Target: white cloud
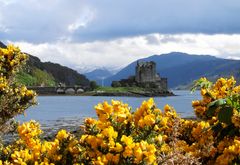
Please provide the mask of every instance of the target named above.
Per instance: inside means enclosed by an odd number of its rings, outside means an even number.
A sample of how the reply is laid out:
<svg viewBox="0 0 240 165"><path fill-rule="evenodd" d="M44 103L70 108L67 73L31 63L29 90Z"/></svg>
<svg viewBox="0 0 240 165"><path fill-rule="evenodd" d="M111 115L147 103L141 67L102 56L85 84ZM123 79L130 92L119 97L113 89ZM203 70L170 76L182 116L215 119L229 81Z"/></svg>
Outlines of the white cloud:
<svg viewBox="0 0 240 165"><path fill-rule="evenodd" d="M82 14L83 15L78 16L80 17L78 18L72 23L68 25L68 30L71 32L73 32L79 29L80 28L86 28L89 23L94 19L94 15L95 15L94 11L89 9L90 8L85 8Z"/></svg>
<svg viewBox="0 0 240 165"><path fill-rule="evenodd" d="M163 35L165 34L150 34L135 37L127 37L106 41L98 41L82 43L62 42L51 43L35 44L24 42L15 42L23 51L39 57L42 61L50 61L59 63L83 71L83 72L89 70L96 68L105 67L110 69L123 67L136 60L142 58L155 54L161 54L175 51L180 52L185 52L191 54L197 54L214 55L223 58L231 58L240 59L240 34L232 35L221 35L223 34L215 35L193 34ZM149 35L159 42L158 44L149 42L148 37Z"/></svg>

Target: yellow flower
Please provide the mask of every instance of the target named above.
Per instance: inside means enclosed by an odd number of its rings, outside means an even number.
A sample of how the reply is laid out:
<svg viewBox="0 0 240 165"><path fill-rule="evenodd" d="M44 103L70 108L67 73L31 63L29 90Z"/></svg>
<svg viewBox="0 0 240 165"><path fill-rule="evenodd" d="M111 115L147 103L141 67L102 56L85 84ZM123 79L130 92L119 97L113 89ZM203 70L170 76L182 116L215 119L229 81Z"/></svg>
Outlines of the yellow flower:
<svg viewBox="0 0 240 165"><path fill-rule="evenodd" d="M234 109L233 111L233 115L231 119L233 124L235 125L233 126L240 128L240 112L238 110Z"/></svg>
<svg viewBox="0 0 240 165"><path fill-rule="evenodd" d="M85 124L89 125L93 125L96 124L97 121L94 119L90 118L86 118L85 120Z"/></svg>
<svg viewBox="0 0 240 165"><path fill-rule="evenodd" d="M69 135L66 130L62 130L58 132L56 138L61 141L64 139L68 138Z"/></svg>
<svg viewBox="0 0 240 165"><path fill-rule="evenodd" d="M133 148L130 146L126 146L124 150L123 155L125 158L128 157L132 157L133 155Z"/></svg>
<svg viewBox="0 0 240 165"><path fill-rule="evenodd" d="M164 143L161 147L160 151L161 149L161 152L166 153L167 153L171 150L170 149L169 145L168 145Z"/></svg>
<svg viewBox="0 0 240 165"><path fill-rule="evenodd" d="M152 114L148 115L147 114L144 118L144 122L146 126L152 126L155 122L155 116Z"/></svg>
<svg viewBox="0 0 240 165"><path fill-rule="evenodd" d="M105 137L112 138L117 138L118 134L115 130L114 132L114 128L112 126L108 126L110 127L103 129L102 133Z"/></svg>
<svg viewBox="0 0 240 165"><path fill-rule="evenodd" d="M168 122L168 117L163 117L160 122L162 126L166 126Z"/></svg>
<svg viewBox="0 0 240 165"><path fill-rule="evenodd" d="M117 155L114 155L112 160L114 164L118 164L120 159L120 155L119 154L115 154Z"/></svg>
<svg viewBox="0 0 240 165"><path fill-rule="evenodd" d="M124 149L123 148L121 144L117 142L115 147L114 148L114 149L116 152L120 152Z"/></svg>
<svg viewBox="0 0 240 165"><path fill-rule="evenodd" d="M133 142L133 140L131 136L129 136L123 135L121 138L122 143L123 142L128 146L132 144Z"/></svg>
<svg viewBox="0 0 240 165"><path fill-rule="evenodd" d="M134 157L135 155L134 163L140 163L141 162L143 157L143 153L140 145L138 144L140 143L137 143L134 148Z"/></svg>
<svg viewBox="0 0 240 165"><path fill-rule="evenodd" d="M204 96L207 92L207 90L205 89L201 89L201 95Z"/></svg>

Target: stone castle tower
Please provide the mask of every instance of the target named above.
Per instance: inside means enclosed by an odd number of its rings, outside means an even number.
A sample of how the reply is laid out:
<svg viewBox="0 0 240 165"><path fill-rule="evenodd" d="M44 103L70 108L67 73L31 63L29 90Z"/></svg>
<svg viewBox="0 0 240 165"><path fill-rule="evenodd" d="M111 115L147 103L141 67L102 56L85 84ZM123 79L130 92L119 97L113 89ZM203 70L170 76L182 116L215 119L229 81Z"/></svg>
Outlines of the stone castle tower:
<svg viewBox="0 0 240 165"><path fill-rule="evenodd" d="M159 89L163 91L169 90L168 89L168 85L167 78L160 77L160 76L156 71L156 63L152 61L148 62L139 62L138 60L135 70L135 80L138 84L142 84L146 86L154 86Z"/></svg>
<svg viewBox="0 0 240 165"><path fill-rule="evenodd" d="M139 62L138 60L135 70L135 75L130 77L126 79L122 79L119 81L114 81L112 82L112 86L120 86L124 87L129 86L135 86L147 88L151 88L157 91L163 92L167 92L168 90L168 85L167 78L160 77L160 76L156 71L156 63L152 61L148 62Z"/></svg>
<svg viewBox="0 0 240 165"><path fill-rule="evenodd" d="M152 61L148 62L139 62L138 60L137 65L135 70L136 74L135 72L135 78L136 82L140 83L151 82L155 82L159 77L156 73L156 63Z"/></svg>

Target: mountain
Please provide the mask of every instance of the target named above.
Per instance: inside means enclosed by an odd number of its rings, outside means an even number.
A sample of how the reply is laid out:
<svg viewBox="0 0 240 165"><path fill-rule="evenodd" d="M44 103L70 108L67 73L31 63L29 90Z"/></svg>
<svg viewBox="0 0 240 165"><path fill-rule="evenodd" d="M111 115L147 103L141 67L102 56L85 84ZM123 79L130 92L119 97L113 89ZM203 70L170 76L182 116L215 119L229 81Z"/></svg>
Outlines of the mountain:
<svg viewBox="0 0 240 165"><path fill-rule="evenodd" d="M96 69L90 72L83 74L90 80L96 81L98 85L102 85L103 78L104 79L105 79L113 75L109 70L102 68L104 69Z"/></svg>
<svg viewBox="0 0 240 165"><path fill-rule="evenodd" d="M6 48L6 45L4 44L0 41L0 48Z"/></svg>
<svg viewBox="0 0 240 165"><path fill-rule="evenodd" d="M59 84L60 83L62 83L68 86L76 85L89 86L89 80L83 75L74 70L62 65L50 62L41 62L41 60L37 57L36 57L29 54L28 53L29 59L24 67L22 71L20 71L17 75L17 80L22 83L28 86L37 86L41 85L48 86L55 86ZM0 45L1 49L7 47L1 42L0 41Z"/></svg>
<svg viewBox="0 0 240 165"><path fill-rule="evenodd" d="M44 70L45 70L53 76L57 82L64 83L64 84L69 86L78 85L87 86L89 85L89 81L84 75L80 74L76 71L65 66L63 66L59 64L48 62L43 62Z"/></svg>
<svg viewBox="0 0 240 165"><path fill-rule="evenodd" d="M169 87L172 88L182 85L186 85L197 79L201 77L207 77L213 80L219 77L224 76L228 76L232 75L240 79L240 60L234 60L218 58L213 56L207 55L192 55L184 53L176 52L171 52L173 53L158 55L154 55L143 59L139 59L139 61L154 61L157 66L157 72L163 77L168 77ZM134 62L130 64L124 68L116 74L106 79L105 81L107 85L111 85L112 80L119 80L123 78L127 78L131 75L135 75L135 67L138 61L134 61Z"/></svg>

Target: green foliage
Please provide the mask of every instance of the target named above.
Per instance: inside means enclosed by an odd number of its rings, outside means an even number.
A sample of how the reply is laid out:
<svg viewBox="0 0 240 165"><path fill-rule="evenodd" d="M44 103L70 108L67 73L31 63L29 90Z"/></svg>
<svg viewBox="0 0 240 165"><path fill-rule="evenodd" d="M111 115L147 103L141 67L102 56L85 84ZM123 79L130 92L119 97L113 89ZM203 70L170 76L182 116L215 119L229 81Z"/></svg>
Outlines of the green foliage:
<svg viewBox="0 0 240 165"><path fill-rule="evenodd" d="M16 81L27 86L34 86L37 82L37 81L36 77L34 77L31 75L25 72L21 71L20 72L16 74Z"/></svg>
<svg viewBox="0 0 240 165"><path fill-rule="evenodd" d="M61 66L61 65L48 62L44 62L46 63L42 63L43 70L45 70L52 75L57 83L62 83L68 86L80 85L81 86L89 86L89 81L85 76L78 73L78 72L67 67Z"/></svg>
<svg viewBox="0 0 240 165"><path fill-rule="evenodd" d="M229 106L222 106L220 109L220 110L218 114L218 120L223 123L226 123L228 125L232 124L231 120L233 113L233 108Z"/></svg>
<svg viewBox="0 0 240 165"><path fill-rule="evenodd" d="M118 81L113 81L111 85L113 87L121 87L121 83Z"/></svg>
<svg viewBox="0 0 240 165"><path fill-rule="evenodd" d="M195 81L193 87L191 88L191 92L193 92L197 89L198 89L205 88L203 89L211 87L212 83L212 82L209 81L205 78L200 78L200 79Z"/></svg>
<svg viewBox="0 0 240 165"><path fill-rule="evenodd" d="M35 85L38 85L51 86L55 86L56 83L53 76L49 74L48 73L36 68L37 69L33 69L32 74L35 78L36 76L37 83L39 83Z"/></svg>
<svg viewBox="0 0 240 165"><path fill-rule="evenodd" d="M144 92L144 88L136 87L99 87L95 90L106 92L115 92L113 93L117 92L115 93L126 92L133 92L140 93Z"/></svg>
<svg viewBox="0 0 240 165"><path fill-rule="evenodd" d="M93 90L98 88L98 86L96 82L97 81L90 81L90 89Z"/></svg>
<svg viewBox="0 0 240 165"><path fill-rule="evenodd" d="M33 68L31 72L27 73L26 71L20 71L16 76L16 81L27 86L42 86L40 85L47 86L55 86L56 83L54 77L48 73L37 68Z"/></svg>
<svg viewBox="0 0 240 165"><path fill-rule="evenodd" d="M213 117L218 107L223 105L224 103L225 105L225 99L219 99L214 101L210 103L209 103L207 107L208 107L208 111L207 109L206 114L208 117Z"/></svg>

